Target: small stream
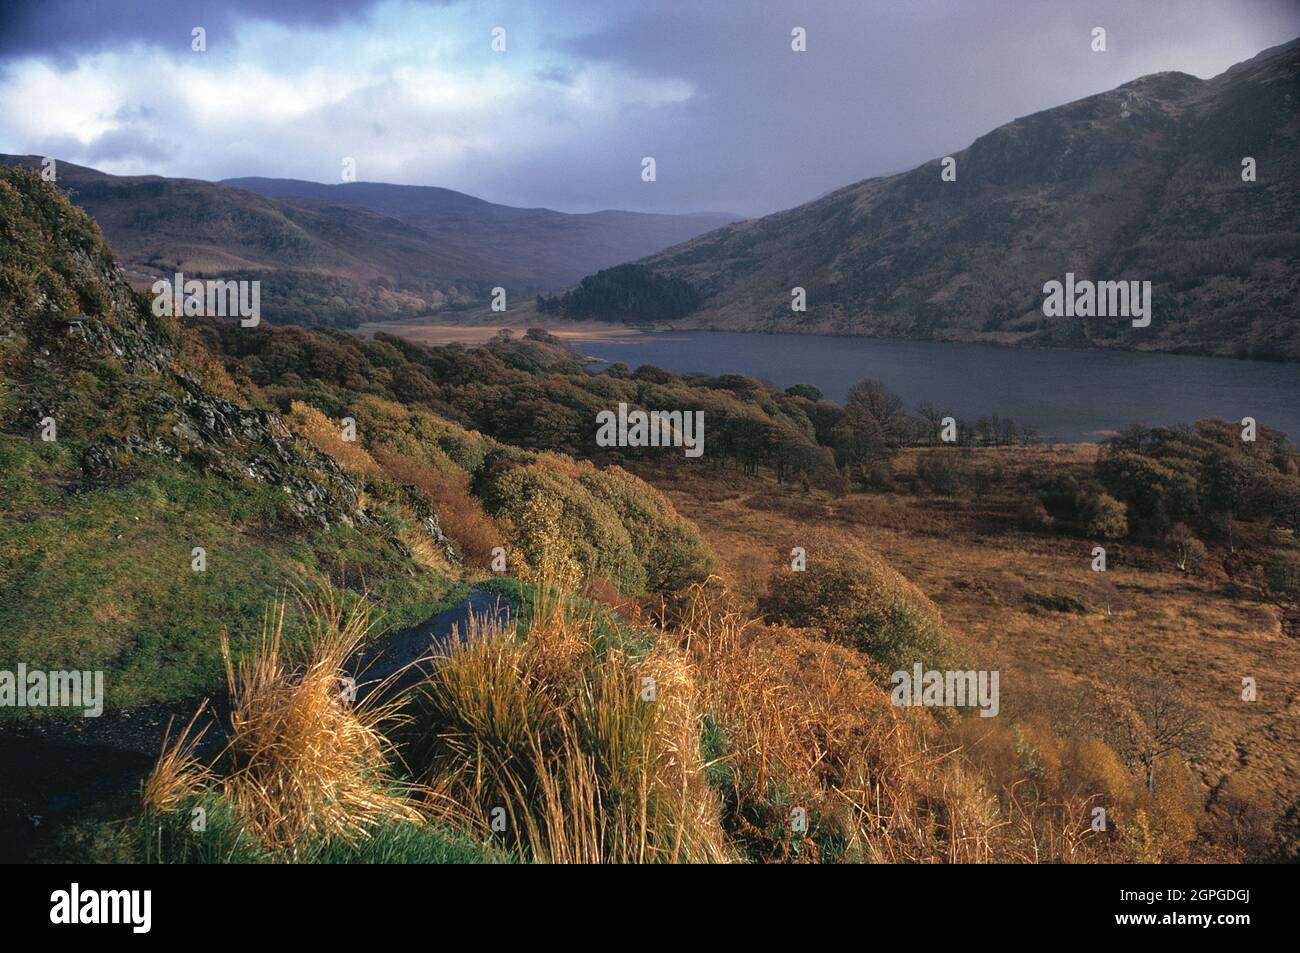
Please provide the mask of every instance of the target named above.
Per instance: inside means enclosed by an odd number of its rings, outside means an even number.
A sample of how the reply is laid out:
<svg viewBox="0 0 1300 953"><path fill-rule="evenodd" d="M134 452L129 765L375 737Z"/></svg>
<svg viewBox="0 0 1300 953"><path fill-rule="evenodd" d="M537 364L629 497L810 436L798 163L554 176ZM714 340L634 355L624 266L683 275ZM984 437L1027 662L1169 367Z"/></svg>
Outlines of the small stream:
<svg viewBox="0 0 1300 953"><path fill-rule="evenodd" d="M420 681L430 673L433 658L445 652L455 638L463 643L469 633L471 618L494 621L500 627L508 626L513 618L513 608L507 599L481 589L471 589L467 597L457 604L416 626L389 635L376 644L367 646L354 658L351 665L358 681L358 696L363 697L383 683L386 694L406 688Z"/></svg>

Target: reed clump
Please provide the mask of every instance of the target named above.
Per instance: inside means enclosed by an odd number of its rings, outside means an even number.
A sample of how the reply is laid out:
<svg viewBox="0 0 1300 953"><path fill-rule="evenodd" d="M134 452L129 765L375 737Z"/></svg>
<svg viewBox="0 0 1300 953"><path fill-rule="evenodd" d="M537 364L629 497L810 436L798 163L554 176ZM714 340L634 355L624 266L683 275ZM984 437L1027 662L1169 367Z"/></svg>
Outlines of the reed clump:
<svg viewBox="0 0 1300 953"><path fill-rule="evenodd" d="M473 620L464 642L439 660L424 689L417 721L426 732L427 786L465 806L474 831L501 838L511 849L542 862L720 862L734 855L721 827L718 799L710 787L701 751L698 683L683 652L657 645L642 653L618 641L615 620L597 618L598 608L578 604L554 586L541 584L525 637L488 619Z"/></svg>
<svg viewBox="0 0 1300 953"><path fill-rule="evenodd" d="M282 598L265 619L259 648L249 656L236 659L226 638L221 639L230 704L225 744L208 767L196 754L203 732L194 730L198 715L175 738L169 738L144 788L145 812L164 816L189 799L219 794L249 834L270 855L289 860L299 859L303 852L337 842L356 848L382 825L398 821L418 822L422 819L421 802L395 783L389 766L394 753L383 732L384 725L397 717L395 702L357 701L347 665L370 627L364 604L344 613L328 593L320 598L302 598L309 629L304 649L291 653L284 641L286 598Z"/></svg>

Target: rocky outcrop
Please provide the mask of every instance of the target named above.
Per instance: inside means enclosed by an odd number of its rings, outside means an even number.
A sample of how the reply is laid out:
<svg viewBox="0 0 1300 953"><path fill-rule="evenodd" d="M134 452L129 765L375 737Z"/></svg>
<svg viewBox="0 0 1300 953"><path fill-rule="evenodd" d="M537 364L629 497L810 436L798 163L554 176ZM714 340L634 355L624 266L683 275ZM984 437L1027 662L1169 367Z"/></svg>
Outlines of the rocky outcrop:
<svg viewBox="0 0 1300 953"><path fill-rule="evenodd" d="M449 560L454 562L458 560L454 544L450 538L446 536L441 527L438 515L431 510L426 510L421 518L421 524L429 534L434 544Z"/></svg>
<svg viewBox="0 0 1300 953"><path fill-rule="evenodd" d="M0 256L6 284L18 289L11 299L0 303L0 340L5 341L4 377L17 385L17 412L7 416L1 426L30 437L40 421L51 417L58 427L58 439L77 446L86 476L95 480L123 467L133 457L156 457L189 464L227 478L283 488L292 511L306 526L360 525L371 521L361 507L359 487L332 459L298 442L280 415L264 409L244 406L215 393L198 370L182 361L182 332L168 317L157 317L126 284L93 223L52 186L30 173L0 168L0 207L8 221Z"/></svg>

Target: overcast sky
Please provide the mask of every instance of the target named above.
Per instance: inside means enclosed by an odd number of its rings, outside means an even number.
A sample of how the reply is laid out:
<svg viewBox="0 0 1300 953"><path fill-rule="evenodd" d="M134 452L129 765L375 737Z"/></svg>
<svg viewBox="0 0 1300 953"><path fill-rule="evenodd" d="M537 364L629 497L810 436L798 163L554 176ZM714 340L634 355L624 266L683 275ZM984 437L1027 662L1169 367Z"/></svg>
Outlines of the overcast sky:
<svg viewBox="0 0 1300 953"><path fill-rule="evenodd" d="M753 215L787 207L862 178L899 171L964 147L979 135L1010 119L1108 89L1149 72L1178 69L1204 78L1300 34L1300 0L796 0L535 0L508 2L409 2L345 0L96 3L82 0L0 3L0 151L53 156L119 174L151 173L212 179L252 174L338 182L344 157L353 157L360 180L446 186L502 203L569 210L724 211ZM656 157L658 181L641 181L641 157ZM1107 29L1107 52L1090 50L1092 28ZM807 52L791 51L792 28L807 29ZM192 28L205 28L207 52L191 51ZM493 27L506 29L506 52L491 50Z"/></svg>

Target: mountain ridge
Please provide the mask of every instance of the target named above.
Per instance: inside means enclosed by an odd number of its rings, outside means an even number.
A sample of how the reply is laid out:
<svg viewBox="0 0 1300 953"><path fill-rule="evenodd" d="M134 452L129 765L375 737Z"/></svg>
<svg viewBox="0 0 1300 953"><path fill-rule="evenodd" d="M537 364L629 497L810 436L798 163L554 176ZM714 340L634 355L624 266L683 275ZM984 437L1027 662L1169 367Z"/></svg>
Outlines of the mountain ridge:
<svg viewBox="0 0 1300 953"><path fill-rule="evenodd" d="M262 280L263 315L272 322L353 326L364 321L397 319L486 303L494 287L504 287L510 296L524 296L572 283L589 271L657 250L708 230L725 216L659 216L615 211L575 215L547 210L516 209L437 187L352 183L369 187L370 204L339 201L331 186L285 180L239 180L278 192L301 191L312 185L323 198L263 195L249 189L197 179L115 175L56 159L57 184L98 223L136 288L181 271L193 277ZM43 157L0 155L0 164L39 171ZM442 204L411 208L411 190L442 197Z"/></svg>
<svg viewBox="0 0 1300 953"><path fill-rule="evenodd" d="M655 272L688 281L703 294L703 304L680 325L732 330L851 334L1028 345L1114 347L1300 360L1300 283L1295 264L1300 255L1300 161L1300 44L1299 40L1270 49L1206 81L1178 71L1149 74L1108 91L1012 120L955 152L956 181L941 181L941 159L933 159L907 172L855 182L801 206L727 226L641 260ZM1041 311L1042 285L1069 272L1099 280L1152 280L1156 297L1152 327L1138 330L1110 319L1046 319ZM792 312L791 295L795 286L807 289L807 313ZM1242 158L1256 159L1258 182L1241 181Z"/></svg>

